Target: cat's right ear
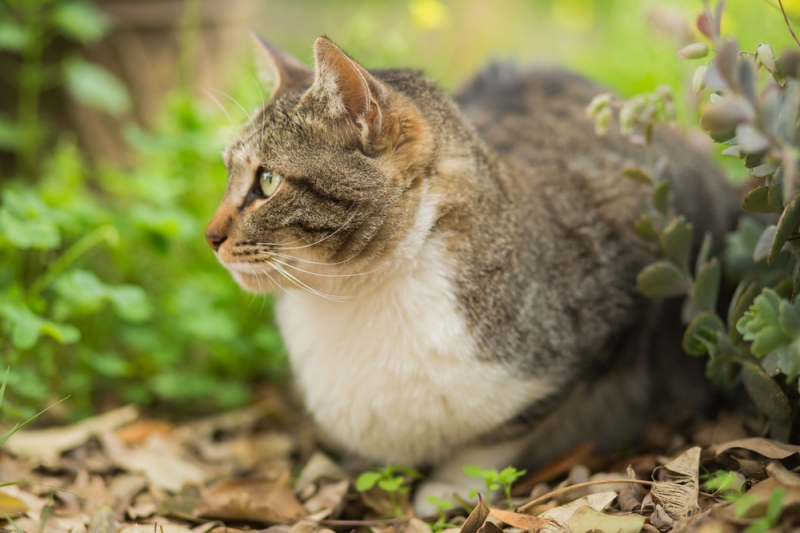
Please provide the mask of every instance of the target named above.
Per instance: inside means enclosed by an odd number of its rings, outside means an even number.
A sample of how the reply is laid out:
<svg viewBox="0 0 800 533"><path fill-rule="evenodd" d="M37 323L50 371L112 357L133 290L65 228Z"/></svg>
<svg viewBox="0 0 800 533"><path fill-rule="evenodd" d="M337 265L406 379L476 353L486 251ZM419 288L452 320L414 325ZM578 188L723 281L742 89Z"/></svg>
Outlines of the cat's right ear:
<svg viewBox="0 0 800 533"><path fill-rule="evenodd" d="M273 100L278 94L306 87L311 85L314 79L314 71L293 57L265 39L254 30L250 33L256 45L257 54L257 60L260 64L259 72L263 83L272 86L271 93Z"/></svg>

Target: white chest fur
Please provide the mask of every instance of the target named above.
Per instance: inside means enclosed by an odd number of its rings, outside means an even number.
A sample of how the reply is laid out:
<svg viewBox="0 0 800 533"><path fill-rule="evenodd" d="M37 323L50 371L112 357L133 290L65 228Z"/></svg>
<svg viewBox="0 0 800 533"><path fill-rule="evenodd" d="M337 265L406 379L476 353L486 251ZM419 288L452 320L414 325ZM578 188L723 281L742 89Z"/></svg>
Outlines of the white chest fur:
<svg viewBox="0 0 800 533"><path fill-rule="evenodd" d="M482 362L476 358L476 344L459 309L450 266L446 260L443 242L431 239L422 246L412 268L391 278L370 294L342 302L330 302L310 293L294 291L280 296L277 317L289 352L294 375L305 398L306 406L318 424L347 448L363 456L382 463L402 462L408 465L440 460L460 445L493 428L532 401L549 392L549 385L542 379L516 380L502 364Z"/></svg>

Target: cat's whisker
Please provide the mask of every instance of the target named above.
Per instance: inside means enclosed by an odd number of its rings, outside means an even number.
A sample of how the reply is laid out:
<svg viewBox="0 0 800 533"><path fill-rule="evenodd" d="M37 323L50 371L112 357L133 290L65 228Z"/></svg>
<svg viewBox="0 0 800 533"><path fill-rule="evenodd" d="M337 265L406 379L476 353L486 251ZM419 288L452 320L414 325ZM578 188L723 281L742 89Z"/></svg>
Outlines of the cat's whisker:
<svg viewBox="0 0 800 533"><path fill-rule="evenodd" d="M274 285L293 298L297 299L297 296L293 294L275 280L266 269L260 268L256 268L255 270L262 273L267 276ZM263 300L266 301L266 299Z"/></svg>
<svg viewBox="0 0 800 533"><path fill-rule="evenodd" d="M276 262L292 269L312 275L321 277L338 278L355 277L367 275L375 272L380 269L377 269L372 271L360 273L342 274L325 274L313 272L305 270L286 262L280 260L273 257L270 262Z"/></svg>
<svg viewBox="0 0 800 533"><path fill-rule="evenodd" d="M343 302L352 297L348 296L342 296L330 295L317 290L310 287L306 284L299 280L293 275L278 265L271 262L268 263L287 279L298 287L327 300L335 302Z"/></svg>
<svg viewBox="0 0 800 533"><path fill-rule="evenodd" d="M285 259L304 263L317 265L324 266L337 266L345 263L355 258L357 254L350 257L342 261L334 263L321 262L304 259L297 257L272 251L267 250L265 251L260 251L257 253L268 254Z"/></svg>
<svg viewBox="0 0 800 533"><path fill-rule="evenodd" d="M261 104L260 112L262 115L262 119L261 134L259 137L259 151L263 154L264 131L266 124L266 120L263 120L264 109L265 107L265 102L264 95L261 89L260 85L254 76L249 72L250 77L254 82L260 95L261 100Z"/></svg>
<svg viewBox="0 0 800 533"><path fill-rule="evenodd" d="M306 248L317 245L323 242L348 226L358 212L358 208L350 217L345 223L336 230L319 240L313 243L307 245L295 247L285 248L280 248L279 251L285 251L301 249Z"/></svg>
<svg viewBox="0 0 800 533"><path fill-rule="evenodd" d="M250 115L245 109L238 101L228 94L222 91L215 89L211 89L211 90L220 94L228 98L240 108L244 113L246 117L249 117Z"/></svg>
<svg viewBox="0 0 800 533"><path fill-rule="evenodd" d="M256 242L255 245L258 246L286 246L302 241L304 237L302 237L290 242L278 243ZM262 253L264 252L260 251L258 252Z"/></svg>
<svg viewBox="0 0 800 533"><path fill-rule="evenodd" d="M236 124L226 109L221 103L208 89L204 88L203 90L206 95L216 104L225 115L229 121L233 129L222 126L221 127L229 132L234 136L237 136L236 129L237 128Z"/></svg>

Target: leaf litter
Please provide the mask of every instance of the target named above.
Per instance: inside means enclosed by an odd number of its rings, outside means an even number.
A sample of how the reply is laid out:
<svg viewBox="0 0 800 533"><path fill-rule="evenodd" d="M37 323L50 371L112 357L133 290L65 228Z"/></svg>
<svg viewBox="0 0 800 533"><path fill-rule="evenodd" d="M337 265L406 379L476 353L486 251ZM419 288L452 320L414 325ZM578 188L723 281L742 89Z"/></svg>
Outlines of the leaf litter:
<svg viewBox="0 0 800 533"><path fill-rule="evenodd" d="M800 447L748 435L757 434L758 424L722 412L717 422L697 422L690 432L656 427L641 446L625 456L605 456L594 452L590 442L568 451L519 480L513 490L515 508L509 510L505 500L469 502L464 495L452 495L461 505L446 511L446 521L439 516L414 517L407 494L400 495L400 517L383 489L355 490L355 476L317 445L309 422L276 396L248 408L179 424L141 417L136 407L123 407L69 426L41 429L21 429L0 448L0 530L44 533L215 533L259 530L275 533L427 533L438 522L436 533L591 533L690 532L713 533L751 533L800 525Z"/></svg>

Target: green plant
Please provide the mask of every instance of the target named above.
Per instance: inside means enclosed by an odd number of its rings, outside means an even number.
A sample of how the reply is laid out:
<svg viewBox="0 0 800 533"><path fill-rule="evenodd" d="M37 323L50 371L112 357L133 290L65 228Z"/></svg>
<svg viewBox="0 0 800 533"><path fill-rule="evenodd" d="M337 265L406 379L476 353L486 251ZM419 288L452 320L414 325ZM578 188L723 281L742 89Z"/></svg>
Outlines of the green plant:
<svg viewBox="0 0 800 533"><path fill-rule="evenodd" d="M475 465L468 465L463 467L463 471L469 476L479 478L484 481L488 499L493 491L502 488L506 497L509 509L511 510L515 507L512 502L511 489L514 482L526 474L526 470L519 470L510 466L505 468L499 472L495 469L489 469L485 470ZM468 496L473 499L478 494L478 489L473 489Z"/></svg>
<svg viewBox="0 0 800 533"><path fill-rule="evenodd" d="M772 529L779 525L779 521L783 510L783 500L787 491L783 488L777 488L771 493L767 503L764 515L758 518L747 527L743 533L762 533ZM745 494L736 503L736 507L735 511L738 518L746 516L750 511L759 501L756 497Z"/></svg>
<svg viewBox="0 0 800 533"><path fill-rule="evenodd" d="M359 475L356 481L356 490L360 492L366 492L376 486L386 492L393 508L395 517L401 517L405 515L401 497L409 493L412 479L421 479L422 475L418 472L412 469L399 464L395 464L364 472Z"/></svg>
<svg viewBox="0 0 800 533"><path fill-rule="evenodd" d="M443 530L458 527L458 526L451 524L447 522L447 511L454 506L449 499L445 498L442 499L433 495L426 496L427 501L437 508L438 516L437 520L433 523L428 525L433 533L439 533Z"/></svg>
<svg viewBox="0 0 800 533"><path fill-rule="evenodd" d="M787 441L796 412L800 363L800 313L792 302L800 289L800 195L797 191L797 166L800 148L797 130L800 113L800 83L797 70L785 71L784 59L794 66L798 53L776 58L771 46L761 42L753 52L741 51L734 39L721 36L722 2L713 11L706 1L705 10L698 19L698 29L712 44L695 43L682 48L677 55L687 59L712 58L695 69L692 84L694 92L710 95L710 102L701 109L700 125L714 141L726 145L723 155L739 157L750 176L759 181L743 202L745 212L770 216L771 225L752 217L741 218L737 231L727 237L722 262L711 256L711 239L707 235L693 268L689 265L692 237L691 225L668 209L669 184L660 178L667 162L652 160L652 130L656 122L670 118L666 111L672 96L666 91L622 101L606 95L596 98L587 109L599 134L603 134L614 111L618 109L621 132L635 142L642 143L650 156L649 168L632 168L624 173L653 187L652 203L635 225L640 237L659 244L664 258L646 267L637 278L637 290L651 298L684 296L682 318L688 325L682 341L685 351L694 356L708 355L708 375L734 384L740 379L753 402L768 420L771 437ZM724 273L725 282L737 286L725 319L716 312L719 287Z"/></svg>
<svg viewBox="0 0 800 533"><path fill-rule="evenodd" d="M731 502L737 501L743 496L745 487L745 479L743 475L735 471L718 470L706 476L703 486L707 492L715 493L723 497L726 501Z"/></svg>

